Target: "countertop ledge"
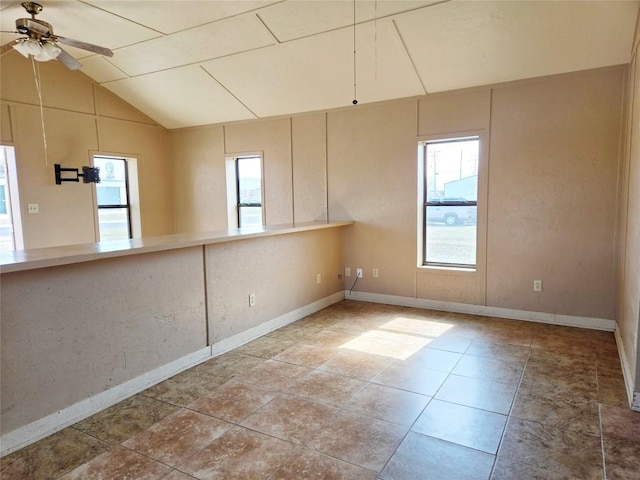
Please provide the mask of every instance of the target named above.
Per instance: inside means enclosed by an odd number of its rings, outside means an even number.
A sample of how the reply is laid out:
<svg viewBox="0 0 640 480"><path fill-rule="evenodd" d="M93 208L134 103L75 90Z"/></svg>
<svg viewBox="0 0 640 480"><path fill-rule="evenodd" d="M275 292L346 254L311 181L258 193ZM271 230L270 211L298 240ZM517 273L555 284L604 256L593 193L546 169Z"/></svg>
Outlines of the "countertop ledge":
<svg viewBox="0 0 640 480"><path fill-rule="evenodd" d="M107 242L74 245L5 252L0 252L0 273L9 273L71 264L143 253L147 253L236 241L339 227L352 225L354 221L337 221L335 222L312 222L254 227L248 227L219 231L168 235Z"/></svg>

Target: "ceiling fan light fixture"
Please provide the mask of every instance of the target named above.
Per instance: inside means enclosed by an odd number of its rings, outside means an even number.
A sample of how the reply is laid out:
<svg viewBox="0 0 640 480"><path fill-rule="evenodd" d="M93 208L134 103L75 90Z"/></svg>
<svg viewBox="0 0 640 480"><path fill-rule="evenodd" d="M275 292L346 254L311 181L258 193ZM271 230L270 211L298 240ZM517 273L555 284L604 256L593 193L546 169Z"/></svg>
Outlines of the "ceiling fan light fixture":
<svg viewBox="0 0 640 480"><path fill-rule="evenodd" d="M23 40L18 42L13 45L13 48L26 58L30 55L30 50L28 46L26 45L30 42L26 39Z"/></svg>
<svg viewBox="0 0 640 480"><path fill-rule="evenodd" d="M62 52L61 48L56 45L52 43L47 42L42 45L41 52L35 56L35 59L39 61L47 61L55 59Z"/></svg>
<svg viewBox="0 0 640 480"><path fill-rule="evenodd" d="M12 47L27 58L31 54L37 61L44 62L57 58L61 52L61 48L54 44L55 43L46 42L42 44L36 40L32 39L25 39L17 43Z"/></svg>

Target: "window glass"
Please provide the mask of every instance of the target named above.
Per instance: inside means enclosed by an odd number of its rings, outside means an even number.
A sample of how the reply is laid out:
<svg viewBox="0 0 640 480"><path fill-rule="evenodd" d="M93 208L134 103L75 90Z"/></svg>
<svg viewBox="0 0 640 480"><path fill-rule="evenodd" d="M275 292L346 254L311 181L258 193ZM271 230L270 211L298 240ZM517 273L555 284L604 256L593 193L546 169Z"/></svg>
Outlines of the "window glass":
<svg viewBox="0 0 640 480"><path fill-rule="evenodd" d="M262 225L262 181L261 158L257 156L241 157L236 159L237 190L238 208L238 227L257 226Z"/></svg>
<svg viewBox="0 0 640 480"><path fill-rule="evenodd" d="M95 156L94 161L94 166L100 168L100 183L96 184L96 191L100 237L100 241L118 240L131 238L129 199L127 165L126 160L121 158L103 157Z"/></svg>
<svg viewBox="0 0 640 480"><path fill-rule="evenodd" d="M476 263L478 163L479 151L479 139L474 137L431 142L424 143L425 200L424 207L424 265L432 265L474 267Z"/></svg>

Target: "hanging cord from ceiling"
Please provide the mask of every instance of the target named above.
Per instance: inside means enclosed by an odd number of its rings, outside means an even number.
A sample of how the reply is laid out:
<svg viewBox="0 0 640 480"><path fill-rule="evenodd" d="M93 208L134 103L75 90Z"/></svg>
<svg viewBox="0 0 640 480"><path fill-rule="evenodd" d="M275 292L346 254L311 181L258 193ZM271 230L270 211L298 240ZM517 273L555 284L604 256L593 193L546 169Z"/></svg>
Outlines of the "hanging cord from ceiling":
<svg viewBox="0 0 640 480"><path fill-rule="evenodd" d="M377 82L378 68L378 23L377 14L378 0L375 0L374 5L374 38L375 60L375 68L374 77Z"/></svg>
<svg viewBox="0 0 640 480"><path fill-rule="evenodd" d="M354 99L352 103L355 105L358 103L357 96L357 84L356 61L356 0L353 0L353 74L354 84L353 83L354 90Z"/></svg>
<svg viewBox="0 0 640 480"><path fill-rule="evenodd" d="M43 142L44 150L45 166L48 166L48 159L47 142L45 128L44 115L41 86L39 62L36 67L36 63L33 55L30 55L31 60L35 83L39 101L40 114L42 133Z"/></svg>

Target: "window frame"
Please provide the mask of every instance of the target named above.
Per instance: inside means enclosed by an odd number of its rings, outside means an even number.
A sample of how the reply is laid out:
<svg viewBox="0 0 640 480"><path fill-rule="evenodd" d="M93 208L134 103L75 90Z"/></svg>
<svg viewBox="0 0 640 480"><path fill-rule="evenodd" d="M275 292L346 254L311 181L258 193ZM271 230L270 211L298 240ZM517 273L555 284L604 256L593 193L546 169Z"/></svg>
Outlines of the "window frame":
<svg viewBox="0 0 640 480"><path fill-rule="evenodd" d="M260 208L261 218L261 226L264 226L263 185L263 179L262 168L263 162L262 155L256 154L248 154L234 157L235 179L236 209L236 220L238 228L242 228L243 226L241 221L242 217L241 213L243 208ZM252 202L241 202L240 179L240 161L249 159L258 159L260 164L260 203Z"/></svg>
<svg viewBox="0 0 640 480"><path fill-rule="evenodd" d="M125 209L127 213L127 220L128 240L133 238L132 218L131 199L129 173L129 161L124 157L95 154L93 156L94 164L95 166L95 159L118 161L122 161L124 164L124 170L125 190L126 204L109 204L101 205L99 202L99 198L97 191L98 185L96 185L96 207L98 211L97 228L98 226L98 240L101 236L99 214L99 210L118 209ZM101 171L101 181L105 179Z"/></svg>
<svg viewBox="0 0 640 480"><path fill-rule="evenodd" d="M480 133L470 132L459 135L424 139L418 141L419 150L418 155L419 164L418 171L422 174L418 176L420 184L418 189L421 193L419 220L421 224L421 237L419 241L419 252L418 267L455 270L477 271L479 263L479 251L478 247L479 239L478 206L478 198L480 194L480 175L483 146L483 139ZM477 181L476 187L478 192L475 201L460 200L428 201L428 189L427 149L429 145L458 143L473 140L478 141L476 173ZM447 262L436 262L427 260L427 247L428 213L427 208L435 206L463 206L476 208L475 227L475 264Z"/></svg>

